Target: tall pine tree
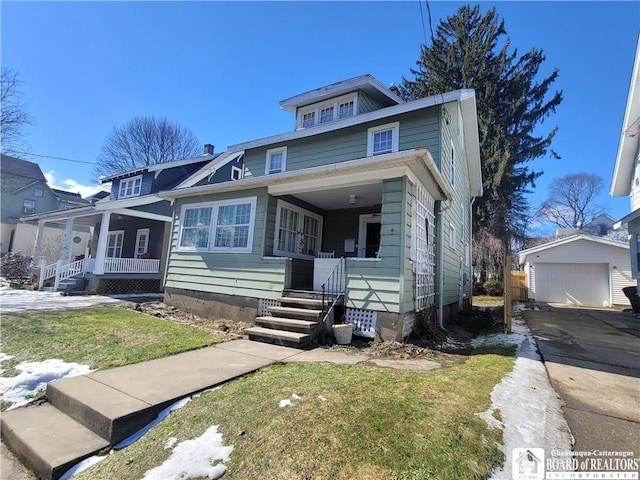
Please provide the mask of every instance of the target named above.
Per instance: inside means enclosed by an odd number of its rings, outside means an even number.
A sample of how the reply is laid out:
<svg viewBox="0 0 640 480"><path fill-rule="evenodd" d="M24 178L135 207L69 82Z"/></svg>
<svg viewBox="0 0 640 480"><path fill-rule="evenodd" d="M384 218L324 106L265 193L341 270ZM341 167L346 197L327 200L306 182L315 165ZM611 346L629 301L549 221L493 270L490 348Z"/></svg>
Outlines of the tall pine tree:
<svg viewBox="0 0 640 480"><path fill-rule="evenodd" d="M405 99L411 100L463 88L475 89L478 114L484 195L474 203L474 233L496 237L507 250L512 241L524 235L528 210L526 195L543 171L533 171L528 164L533 160L549 154L558 158L550 147L557 128L542 136L536 134L538 125L555 110L562 100L561 92L549 93L549 88L558 76L557 70L546 78L538 80L538 71L545 58L542 51L534 48L520 57L517 51L509 52L510 42L505 29L494 8L482 16L479 7L462 6L456 14L439 23L431 46L423 46L417 68L411 70L415 80L403 79L400 89Z"/></svg>

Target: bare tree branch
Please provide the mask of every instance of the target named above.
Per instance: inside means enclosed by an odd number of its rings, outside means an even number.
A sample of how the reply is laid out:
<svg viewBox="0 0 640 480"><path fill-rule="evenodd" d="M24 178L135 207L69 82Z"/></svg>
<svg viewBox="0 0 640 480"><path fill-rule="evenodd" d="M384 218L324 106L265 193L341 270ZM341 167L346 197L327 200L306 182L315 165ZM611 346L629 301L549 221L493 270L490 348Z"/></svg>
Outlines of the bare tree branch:
<svg viewBox="0 0 640 480"><path fill-rule="evenodd" d="M199 142L193 133L187 129L169 121L165 118L158 119L153 116L143 116L134 118L123 126L116 126L105 139L97 160L97 165L93 172L98 176L107 176L146 166L197 156L200 152Z"/></svg>
<svg viewBox="0 0 640 480"><path fill-rule="evenodd" d="M21 83L16 72L10 69L2 68L1 73L0 104L0 142L2 154L15 155L26 150L25 141L25 127L29 125L33 124L33 119L29 113L21 91L19 87Z"/></svg>
<svg viewBox="0 0 640 480"><path fill-rule="evenodd" d="M554 179L550 186L547 199L543 202L538 211L540 217L562 228L576 228L581 229L589 220L604 212L603 208L595 203L595 199L604 186L603 178L595 174L585 173L577 173Z"/></svg>

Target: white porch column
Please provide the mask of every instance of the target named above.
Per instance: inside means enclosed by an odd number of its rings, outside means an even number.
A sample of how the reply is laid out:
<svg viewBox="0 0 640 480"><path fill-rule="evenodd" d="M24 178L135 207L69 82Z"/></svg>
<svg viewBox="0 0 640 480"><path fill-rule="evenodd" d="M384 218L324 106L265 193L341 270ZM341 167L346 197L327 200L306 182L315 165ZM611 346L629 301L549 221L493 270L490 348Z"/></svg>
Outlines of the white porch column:
<svg viewBox="0 0 640 480"><path fill-rule="evenodd" d="M104 262L106 254L108 236L109 232L109 227L111 212L103 212L102 218L100 226L100 230L98 242L96 249L96 255L94 271L95 274L104 274Z"/></svg>
<svg viewBox="0 0 640 480"><path fill-rule="evenodd" d="M63 237L63 244L61 253L60 260L62 260L63 264L67 264L71 263L72 251L71 243L73 234L73 226L75 217L71 217L67 219L65 226L65 231Z"/></svg>
<svg viewBox="0 0 640 480"><path fill-rule="evenodd" d="M43 219L39 219L35 237L34 241L33 252L34 257L43 255L42 254L41 250L44 233L45 222Z"/></svg>

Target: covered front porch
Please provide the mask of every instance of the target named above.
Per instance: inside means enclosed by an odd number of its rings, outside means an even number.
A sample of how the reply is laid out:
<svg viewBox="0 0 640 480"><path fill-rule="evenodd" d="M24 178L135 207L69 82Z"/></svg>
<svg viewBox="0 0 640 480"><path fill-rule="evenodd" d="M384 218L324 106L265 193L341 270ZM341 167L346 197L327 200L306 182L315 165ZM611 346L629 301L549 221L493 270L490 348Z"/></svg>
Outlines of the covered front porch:
<svg viewBox="0 0 640 480"><path fill-rule="evenodd" d="M116 205L116 201L42 215L35 219L26 217L23 221L38 222L34 246L39 289L94 291L102 294L130 293L156 293L161 291L163 272L162 265L168 251L164 239L168 237L171 215L150 211L149 207L159 202L156 197L153 202L138 200L134 205ZM42 250L42 232L46 226L53 223L65 226L59 258L38 255ZM73 254L71 244L74 240L72 232L79 225L89 226L90 236L84 254Z"/></svg>

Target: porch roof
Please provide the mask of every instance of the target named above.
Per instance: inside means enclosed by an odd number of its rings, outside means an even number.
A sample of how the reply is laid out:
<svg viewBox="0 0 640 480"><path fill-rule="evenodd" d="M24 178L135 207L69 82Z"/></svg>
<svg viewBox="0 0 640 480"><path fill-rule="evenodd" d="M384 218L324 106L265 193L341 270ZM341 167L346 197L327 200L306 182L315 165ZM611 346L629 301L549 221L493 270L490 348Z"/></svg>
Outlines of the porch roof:
<svg viewBox="0 0 640 480"><path fill-rule="evenodd" d="M139 197L116 200L105 199L97 202L95 204L62 210L58 210L37 214L21 216L20 220L27 223L41 221L39 220L51 222L64 221L70 218L85 218L84 222L76 222L91 224L97 223L101 217L102 213L108 212L148 219L170 222L173 219L169 216L138 210L133 210L130 208L148 205L163 201L163 199L154 194Z"/></svg>
<svg viewBox="0 0 640 480"><path fill-rule="evenodd" d="M270 193L278 195L303 191L327 190L341 186L351 186L379 182L385 179L395 178L406 175L420 180L437 200L451 199L453 195L450 185L444 180L427 147L413 149L370 157L366 157L350 161L275 174L251 177L236 181L205 185L160 192L159 196L163 198L174 199L206 194L227 192L267 186Z"/></svg>

